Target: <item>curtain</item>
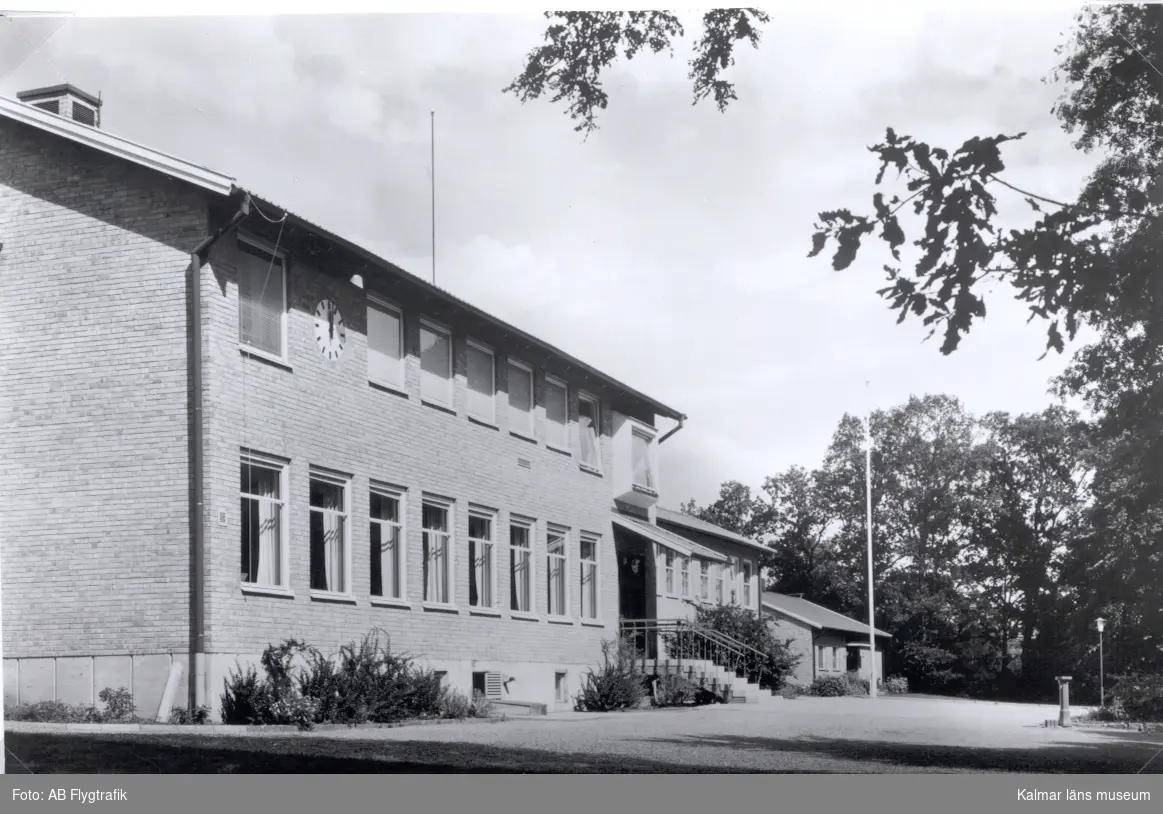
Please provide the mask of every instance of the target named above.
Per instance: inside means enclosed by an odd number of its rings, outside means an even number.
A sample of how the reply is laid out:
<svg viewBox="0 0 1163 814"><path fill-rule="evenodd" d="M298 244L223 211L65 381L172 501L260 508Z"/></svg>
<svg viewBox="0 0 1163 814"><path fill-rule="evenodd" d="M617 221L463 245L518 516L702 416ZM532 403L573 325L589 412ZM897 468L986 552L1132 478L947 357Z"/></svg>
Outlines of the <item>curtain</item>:
<svg viewBox="0 0 1163 814"><path fill-rule="evenodd" d="M325 583L325 590L337 592L342 592L345 588L345 578L342 546L343 540L343 516L328 512L322 514L323 528L323 563Z"/></svg>
<svg viewBox="0 0 1163 814"><path fill-rule="evenodd" d="M599 460L597 438L597 434L593 416L579 413L579 424L580 446L582 461L587 465L595 468L599 466Z"/></svg>

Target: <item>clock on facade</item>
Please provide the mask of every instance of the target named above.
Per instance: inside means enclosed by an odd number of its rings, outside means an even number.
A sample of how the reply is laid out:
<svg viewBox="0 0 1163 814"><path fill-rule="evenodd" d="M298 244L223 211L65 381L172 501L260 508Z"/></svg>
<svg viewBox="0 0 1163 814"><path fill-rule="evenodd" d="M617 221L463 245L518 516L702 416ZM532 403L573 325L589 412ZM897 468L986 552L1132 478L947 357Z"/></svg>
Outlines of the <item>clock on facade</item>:
<svg viewBox="0 0 1163 814"><path fill-rule="evenodd" d="M323 300L316 306L314 318L316 341L324 357L330 360L338 359L342 353L346 342L346 329L341 315L336 305L329 300Z"/></svg>

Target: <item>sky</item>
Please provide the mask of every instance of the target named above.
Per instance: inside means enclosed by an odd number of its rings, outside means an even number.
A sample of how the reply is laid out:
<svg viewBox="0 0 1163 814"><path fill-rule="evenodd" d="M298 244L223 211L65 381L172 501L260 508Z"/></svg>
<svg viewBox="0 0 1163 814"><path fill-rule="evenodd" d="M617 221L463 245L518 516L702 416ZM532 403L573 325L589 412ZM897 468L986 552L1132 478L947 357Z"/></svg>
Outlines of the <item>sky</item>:
<svg viewBox="0 0 1163 814"><path fill-rule="evenodd" d="M709 102L694 107L685 68L698 15L683 17L689 33L671 57L646 55L614 66L604 78L611 100L596 132L584 140L560 107L543 100L523 104L500 91L522 70L524 55L541 40L546 21L537 14L114 18L0 19L0 95L66 81L103 97L103 129L236 177L242 185L426 278L432 267L430 126L435 140L436 283L689 416L688 422L660 448L662 503L711 502L727 479L759 488L766 475L819 463L843 414L897 406L915 394L957 395L972 413L1039 411L1052 402L1046 386L1068 358L1043 354L1046 331L1001 289L987 300L989 314L950 357L917 321L900 324L879 295L885 256L872 252L841 274L825 258L807 259L816 213L840 207L869 210L877 164L867 147L882 140L886 127L953 149L972 136L1027 131L1027 137L1004 151L1009 182L1056 200L1072 198L1095 161L1075 149L1049 111L1060 90L1044 82L1078 5L833 4L784 5L773 12L759 49L742 48L730 74L739 98L722 114ZM1019 197L1001 190L1002 211L1019 225L1030 213Z"/></svg>

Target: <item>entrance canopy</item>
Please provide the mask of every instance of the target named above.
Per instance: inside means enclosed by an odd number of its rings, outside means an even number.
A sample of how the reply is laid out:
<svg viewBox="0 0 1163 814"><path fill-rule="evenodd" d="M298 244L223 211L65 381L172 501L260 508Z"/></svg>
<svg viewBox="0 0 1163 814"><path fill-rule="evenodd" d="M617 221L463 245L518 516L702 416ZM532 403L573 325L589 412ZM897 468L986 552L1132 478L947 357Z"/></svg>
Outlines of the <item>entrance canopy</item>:
<svg viewBox="0 0 1163 814"><path fill-rule="evenodd" d="M692 557L717 562L729 562L727 557L695 542L677 535L641 519L618 513L614 513L612 518L614 525L685 557Z"/></svg>

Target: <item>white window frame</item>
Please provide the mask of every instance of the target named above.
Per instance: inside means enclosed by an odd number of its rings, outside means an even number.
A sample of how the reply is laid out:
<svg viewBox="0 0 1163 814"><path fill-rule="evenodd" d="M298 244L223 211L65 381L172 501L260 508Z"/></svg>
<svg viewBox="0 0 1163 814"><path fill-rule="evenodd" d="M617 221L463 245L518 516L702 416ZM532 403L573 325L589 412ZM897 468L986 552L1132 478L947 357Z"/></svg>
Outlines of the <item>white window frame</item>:
<svg viewBox="0 0 1163 814"><path fill-rule="evenodd" d="M839 648L835 646L831 647L832 653L832 671L839 671Z"/></svg>
<svg viewBox="0 0 1163 814"><path fill-rule="evenodd" d="M555 703L568 703L569 699L568 682L568 671L555 671Z"/></svg>
<svg viewBox="0 0 1163 814"><path fill-rule="evenodd" d="M602 449L601 445L602 433L601 423L602 417L601 402L597 397L584 391L578 391L577 441L576 445L579 464L582 468L598 474L602 474ZM585 461L582 451L581 405L584 401L592 406L595 425L595 451L598 459L593 462Z"/></svg>
<svg viewBox="0 0 1163 814"><path fill-rule="evenodd" d="M639 483L637 479L637 473L633 464L633 446L631 450L631 472L632 486L636 489L652 494L658 495L657 474L654 470L654 458L652 446L654 442L653 435L635 426L631 430L631 444L634 444L635 439L640 439L646 443L646 466L648 478L652 483Z"/></svg>
<svg viewBox="0 0 1163 814"><path fill-rule="evenodd" d="M681 597L686 598L690 597L691 579L690 558L683 555L680 559L680 579Z"/></svg>
<svg viewBox="0 0 1163 814"><path fill-rule="evenodd" d="M553 376L545 375L544 380L544 387L546 391L551 387L561 390L565 414L561 425L551 420L548 413L549 398L547 392L543 396L545 415L545 437L547 446L560 452L571 454L570 433L570 389L566 382ZM558 439L551 438L551 427L560 426L562 435Z"/></svg>
<svg viewBox="0 0 1163 814"><path fill-rule="evenodd" d="M600 567L601 551L601 535L584 531L579 534L579 611L583 622L600 622L602 618L601 607L601 571ZM586 609L586 586L587 574L592 586L593 603L592 614L587 616ZM588 543L593 545L593 560L583 558L584 547Z"/></svg>
<svg viewBox="0 0 1163 814"><path fill-rule="evenodd" d="M310 504L310 492L308 488L308 506L309 516L318 513L340 515L342 522L341 556L343 571L343 582L340 590L310 588L310 592L313 597L327 598L332 597L350 598L352 593L351 498L351 478L313 467L309 471L309 486L311 481L317 481L340 487L342 491L343 509L338 511L318 508ZM310 545L310 522L308 528L308 541ZM310 547L307 555L310 562Z"/></svg>
<svg viewBox="0 0 1163 814"><path fill-rule="evenodd" d="M667 596L675 596L676 581L675 568L675 562L676 554L668 548L663 551L664 565L664 591Z"/></svg>
<svg viewBox="0 0 1163 814"><path fill-rule="evenodd" d="M238 305L239 312L238 323L238 337L239 347L249 354L287 365L289 356L288 345L288 320L289 280L286 251L278 250L259 239L243 233L237 233L238 244L236 251L243 252L242 244L270 256L279 267L282 279L282 306L280 314L280 351L276 354L255 346L244 340L243 336L242 315L243 317L241 275L237 275Z"/></svg>
<svg viewBox="0 0 1163 814"><path fill-rule="evenodd" d="M399 522L382 520L371 517L369 504L369 538L371 526L381 526L381 540L384 539L383 528L394 526L398 529L398 570L399 596L377 595L371 594L371 604L400 605L407 605L408 590L407 571L407 493L405 489L372 482L368 493L374 493L384 498L397 500ZM381 590L384 586L383 564L381 559ZM371 586L369 577L369 595Z"/></svg>
<svg viewBox="0 0 1163 814"><path fill-rule="evenodd" d="M826 670L825 661L825 652L826 648L822 645L817 645L817 668L820 670Z"/></svg>
<svg viewBox="0 0 1163 814"><path fill-rule="evenodd" d="M507 364L506 386L507 396L509 429L511 433L529 440L535 440L536 378L533 367L513 357L508 357ZM514 367L528 375L530 384L529 391L528 420L526 426L515 426L514 421L514 408L512 404L512 378L511 374Z"/></svg>
<svg viewBox="0 0 1163 814"><path fill-rule="evenodd" d="M567 527L550 524L546 528L546 545L545 554L546 558L547 594L546 614L547 618L556 620L569 619L571 615L571 608L570 601L571 595L570 586L569 553L570 531ZM560 581L562 592L561 599L563 613L554 613L552 597L548 580L552 573L554 559L557 560L563 573ZM551 536L560 537L562 542L562 554L558 555L551 553L549 549L549 540Z"/></svg>
<svg viewBox="0 0 1163 814"><path fill-rule="evenodd" d="M536 551L536 524L532 519L510 515L509 524L509 563L510 593L509 602L510 614L516 617L533 619L538 618L537 610ZM526 599L527 610L512 609L513 550L524 550L527 556L526 569L528 583ZM514 528L524 529L526 533L527 547L514 546L512 542L512 532Z"/></svg>
<svg viewBox="0 0 1163 814"><path fill-rule="evenodd" d="M716 604L721 605L725 605L725 574L726 564L720 563L716 566L715 575L715 596Z"/></svg>
<svg viewBox="0 0 1163 814"><path fill-rule="evenodd" d="M751 582L754 569L751 560L743 560L741 577L742 581L742 602L745 607L750 608L752 604L752 587Z"/></svg>
<svg viewBox="0 0 1163 814"><path fill-rule="evenodd" d="M420 346L418 350L420 366L420 393L421 401L449 409L453 409L455 389L455 350L453 334L450 328L427 317L420 317ZM448 345L447 362L448 376L446 380L446 392L442 394L426 393L424 389L424 383L427 379L428 374L423 370L423 331L442 335L446 338Z"/></svg>
<svg viewBox="0 0 1163 814"><path fill-rule="evenodd" d="M394 378L384 378L373 374L371 363L370 318L368 320L368 380L376 384L403 392L406 386L406 361L407 356L405 323L403 309L387 300L382 298L371 292L367 293L366 311L377 310L396 317L399 323L399 338L400 357L395 364Z"/></svg>
<svg viewBox="0 0 1163 814"><path fill-rule="evenodd" d="M456 522L455 503L448 499L430 495L423 495L421 503L421 557L427 556L431 557L431 548L425 545L425 538L429 533L446 535L445 564L444 575L446 582L447 601L443 602L428 598L428 579L423 579L421 595L423 607L446 609L456 607ZM425 505L445 511L446 531L441 532L431 531L424 526L423 517L423 509Z"/></svg>
<svg viewBox="0 0 1163 814"><path fill-rule="evenodd" d="M711 564L708 560L699 559L699 598L706 603L710 598L710 568Z"/></svg>
<svg viewBox="0 0 1163 814"><path fill-rule="evenodd" d="M279 506L279 582L272 584L258 583L242 581L242 591L249 593L276 593L281 595L290 594L290 576L289 506L287 498L289 465L286 461L251 451L245 451L240 455L239 466L239 477L243 466L250 465L278 472L278 481L279 497L273 501ZM239 499L269 500L260 496L242 492L240 488ZM242 524L247 522L246 516L240 516L239 543L241 547Z"/></svg>
<svg viewBox="0 0 1163 814"><path fill-rule="evenodd" d="M496 388L496 354L493 348L476 340L469 338L466 343L466 409L470 417L493 426L497 425ZM471 353L473 349L488 355L490 362L489 378L490 384L489 411L486 415L475 412L472 407L471 372Z"/></svg>
<svg viewBox="0 0 1163 814"><path fill-rule="evenodd" d="M480 584L478 579L478 602L474 605L470 594L468 603L471 610L478 611L496 611L498 607L498 546L497 542L498 528L498 516L495 510L471 506L468 513L470 528L467 536L466 559L470 572L475 572L477 566L468 555L469 547L475 547L479 559L481 546L488 546L490 565L487 584L491 601L484 603L479 601ZM471 535L471 521L474 518L485 520L489 523L490 539L476 538Z"/></svg>

